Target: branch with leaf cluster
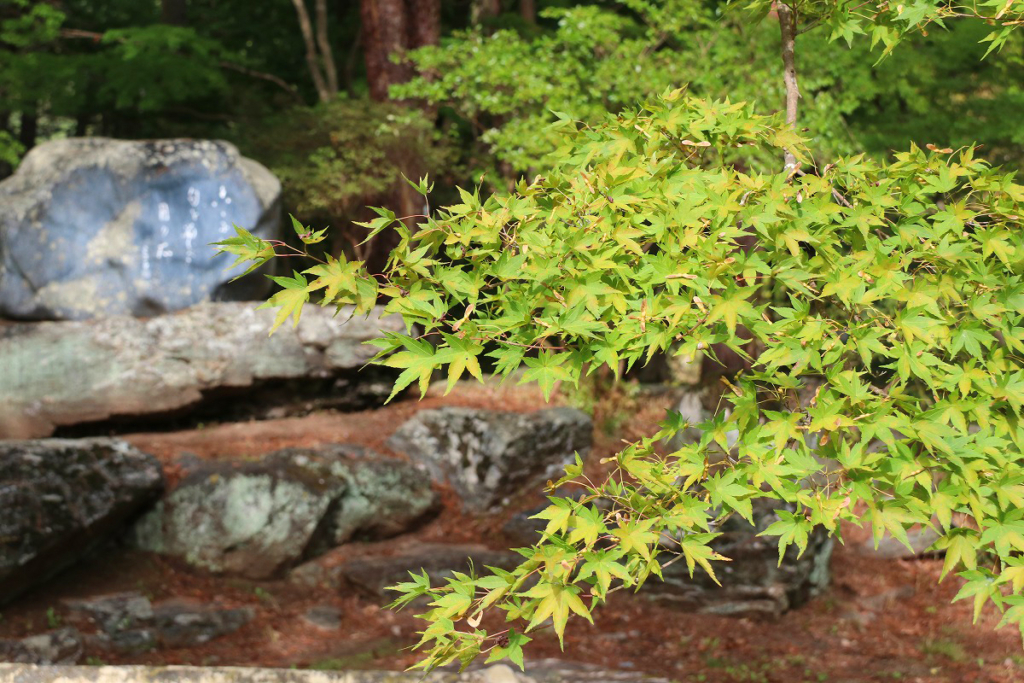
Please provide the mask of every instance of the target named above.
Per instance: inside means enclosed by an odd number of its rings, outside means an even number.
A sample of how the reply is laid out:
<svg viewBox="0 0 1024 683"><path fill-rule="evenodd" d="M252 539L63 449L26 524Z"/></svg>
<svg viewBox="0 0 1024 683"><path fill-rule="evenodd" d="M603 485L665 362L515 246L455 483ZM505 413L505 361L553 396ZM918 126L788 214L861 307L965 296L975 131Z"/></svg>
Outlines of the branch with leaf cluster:
<svg viewBox="0 0 1024 683"><path fill-rule="evenodd" d="M753 146L768 154L790 150L801 163L812 163L798 135L778 117L760 117L743 104L695 99L678 90L645 107L591 127L563 119L559 164L546 176L484 200L468 192L412 232L385 209L368 227L373 232L393 227L401 237L382 278L370 277L355 264L332 260L278 281L286 288L271 300L281 323L315 295L321 305L369 309L379 295L419 333L390 333L378 340L376 362L402 370L395 392L417 382L424 390L436 370L447 372L449 390L466 372L481 379L480 359L486 354L503 377L525 365L521 381L538 383L547 395L559 381L574 383L603 365L613 373L665 351L696 357L724 346L749 359L752 369L731 381L724 410L702 425L702 440L671 453L659 452L658 441L686 426L677 416L615 457L613 475L597 485L587 480L578 461L560 483L575 480L585 488L581 501L553 495L544 534L515 571L457 575L437 587L423 574L398 587L398 605L425 599L422 668L487 657L520 660L526 636L549 622L560 638L572 614L586 618L615 589L634 589L680 557L694 570L713 573L715 528L730 514L752 519L753 502L765 498L783 505L765 534L780 538L780 553L802 552L815 525L839 535L842 523L870 524L876 539L887 533L904 542L913 524L934 528L946 553L944 573L957 571L964 583L959 595L1003 611L1004 623L1024 623L1024 251L1024 186L974 156L974 150L911 150L887 165L862 157L835 160L818 174L750 174L729 162L737 150ZM243 232L221 246L255 265L272 256L273 246ZM763 351L754 359L746 353L752 338ZM509 624L489 632L496 617Z"/></svg>

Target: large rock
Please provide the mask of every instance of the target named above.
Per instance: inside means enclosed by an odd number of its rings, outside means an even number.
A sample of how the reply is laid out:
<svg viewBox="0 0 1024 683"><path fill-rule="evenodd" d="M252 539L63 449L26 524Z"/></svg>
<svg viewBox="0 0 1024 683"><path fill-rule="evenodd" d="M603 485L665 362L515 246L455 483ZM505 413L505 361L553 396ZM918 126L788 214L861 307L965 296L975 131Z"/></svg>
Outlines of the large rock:
<svg viewBox="0 0 1024 683"><path fill-rule="evenodd" d="M14 175L0 184L0 315L30 319L80 319L119 314L149 315L182 309L209 299L253 298L264 291L265 278L248 278L229 284L234 273L224 272L232 262L230 255L218 255L210 243L234 236L233 223L267 239L280 238L280 183L264 166L240 156L236 147L224 142L188 140L126 141L97 138L73 138L45 142L29 152Z"/></svg>
<svg viewBox="0 0 1024 683"><path fill-rule="evenodd" d="M97 545L117 532L157 496L163 487L162 469L157 461L122 441L107 439L0 442L0 601L6 602L31 586L49 578L72 564Z"/></svg>
<svg viewBox="0 0 1024 683"><path fill-rule="evenodd" d="M418 672L364 671L321 671L232 667L193 667L177 666L155 667L133 666L76 667L68 666L35 666L20 664L0 664L0 683L609 683L631 681L653 683L667 683L666 679L649 678L638 672L608 672L592 666L545 660L534 662L527 660L527 673L522 673L502 663L460 673L446 671L427 674Z"/></svg>
<svg viewBox="0 0 1024 683"><path fill-rule="evenodd" d="M561 474L566 464L573 462L575 451L583 457L592 445L592 421L584 412L570 408L552 408L530 413L501 412L465 408L447 407L442 409L421 411L401 426L387 442L388 447L425 465L435 480L449 484L460 497L466 509L485 510L499 506L512 496L534 488L549 478Z"/></svg>
<svg viewBox="0 0 1024 683"><path fill-rule="evenodd" d="M0 438L30 438L51 435L56 427L111 419L159 416L218 399L218 392L237 391L274 380L301 379L305 382L351 380L358 384L357 372L375 352L363 343L386 332L404 329L399 317L381 317L379 309L368 317L355 317L314 306L307 307L297 328L287 324L269 337L275 312L246 303L206 303L178 313L141 320L126 315L92 321L27 323L0 327L0 424ZM389 383L374 390L387 394ZM347 394L358 396L358 390L345 388ZM366 379L372 384L375 376L370 372ZM234 397L227 404L242 402Z"/></svg>
<svg viewBox="0 0 1024 683"><path fill-rule="evenodd" d="M642 592L659 601L677 604L688 611L728 615L777 615L801 605L828 585L833 541L820 526L811 533L806 551L799 558L796 546L789 545L779 565L777 536L757 536L778 519L776 511L785 504L758 498L754 503L754 526L735 514L715 530L721 533L711 544L715 550L732 561L713 564L720 586L715 584L707 574L697 566L692 579L684 561L677 562L664 570L664 582L653 578L644 585Z"/></svg>
<svg viewBox="0 0 1024 683"><path fill-rule="evenodd" d="M437 499L428 479L407 461L385 458L364 449L341 446L317 450L291 449L274 453L257 462L237 464L225 462L202 462L191 468L175 489L134 527L133 537L140 548L181 558L190 565L217 573L229 573L258 579L272 577L299 561L356 537L376 540L413 528L437 509Z"/></svg>

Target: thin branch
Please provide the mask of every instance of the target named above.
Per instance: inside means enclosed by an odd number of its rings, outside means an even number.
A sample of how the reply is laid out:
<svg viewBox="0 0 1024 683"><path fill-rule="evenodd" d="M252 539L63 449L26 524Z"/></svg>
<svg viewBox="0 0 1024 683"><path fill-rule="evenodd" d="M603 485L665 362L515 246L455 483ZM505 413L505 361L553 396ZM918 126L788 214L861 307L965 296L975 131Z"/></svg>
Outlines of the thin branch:
<svg viewBox="0 0 1024 683"><path fill-rule="evenodd" d="M328 21L326 0L316 0L316 11L317 17L316 38L327 81L328 87L333 94L339 91L337 70L328 36Z"/></svg>
<svg viewBox="0 0 1024 683"><path fill-rule="evenodd" d="M233 71L251 77L267 81L276 85L290 94L298 103L302 103L302 99L295 85L289 83L274 74L254 70L244 66L230 62L224 61L220 61L219 66L224 69Z"/></svg>
<svg viewBox="0 0 1024 683"><path fill-rule="evenodd" d="M316 42L314 37L312 24L304 0L292 0L297 13L299 24L306 50L305 58L320 100L327 103L332 97L319 64Z"/></svg>

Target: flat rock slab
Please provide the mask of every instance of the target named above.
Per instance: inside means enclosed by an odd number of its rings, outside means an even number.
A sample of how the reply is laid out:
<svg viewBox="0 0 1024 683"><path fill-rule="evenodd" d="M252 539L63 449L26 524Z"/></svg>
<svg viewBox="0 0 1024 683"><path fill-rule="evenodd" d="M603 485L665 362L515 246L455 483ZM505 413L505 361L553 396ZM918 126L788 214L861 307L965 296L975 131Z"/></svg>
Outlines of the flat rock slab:
<svg viewBox="0 0 1024 683"><path fill-rule="evenodd" d="M241 156L230 143L198 140L125 141L100 138L70 138L46 142L32 149L14 174L0 185L0 315L29 319L82 319L117 314L150 315L182 309L206 300L251 299L266 291L266 279L257 277L230 282L236 273L225 272L234 259L209 244L234 235L234 223L265 239L280 239L280 181L262 165Z"/></svg>
<svg viewBox="0 0 1024 683"><path fill-rule="evenodd" d="M121 418L139 418L183 411L220 391L244 389L269 380L328 378L347 374L353 376L376 351L362 342L403 328L400 317L381 317L382 308L365 317L349 317L344 311L335 316L334 310L308 306L297 329L288 324L269 336L275 312L256 309L255 303L203 303L182 312L142 320L129 316L117 316L91 321L24 323L0 328L0 433L0 438L37 438L51 435L57 427Z"/></svg>
<svg viewBox="0 0 1024 683"><path fill-rule="evenodd" d="M28 588L55 575L120 530L159 495L164 485L162 470L156 459L119 440L98 438L75 440L51 439L33 441L0 441L0 604L12 599Z"/></svg>
<svg viewBox="0 0 1024 683"><path fill-rule="evenodd" d="M0 683L419 683L609 683L645 680L649 683L665 683L663 679L650 678L634 672L607 672L581 665L563 665L559 662L543 661L533 665L528 661L526 674L502 664L463 673L437 672L432 673L372 671L333 672L276 669L191 667L181 666L159 667L128 666L118 667L38 666L14 664L0 664Z"/></svg>

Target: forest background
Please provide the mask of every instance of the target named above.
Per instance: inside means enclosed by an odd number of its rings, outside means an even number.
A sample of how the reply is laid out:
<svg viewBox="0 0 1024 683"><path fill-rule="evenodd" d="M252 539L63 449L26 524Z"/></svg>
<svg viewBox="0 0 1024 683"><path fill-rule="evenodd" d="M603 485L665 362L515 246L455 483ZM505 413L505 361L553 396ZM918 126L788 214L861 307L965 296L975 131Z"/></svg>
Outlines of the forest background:
<svg viewBox="0 0 1024 683"><path fill-rule="evenodd" d="M121 138L186 137L227 139L278 174L285 187L285 209L307 225L334 226L332 248L381 266L391 245L386 235L361 248L364 231L345 227L366 217L367 205L390 205L403 216L419 213L418 196L397 179L428 173L437 180L433 201L455 200L454 187L508 188L517 178L543 172L558 135L545 128L559 114L588 121L685 84L694 96L751 102L763 113L784 105L777 22L751 23L740 5L712 0L157 0L0 0L0 178L10 174L28 148L53 137L99 135ZM1021 159L1024 123L1016 114L1024 103L1018 74L1023 54L1022 35L1010 34L1006 45L988 55L984 22L955 20L912 35L879 66L882 49L870 39L815 30L800 36L801 120L812 152L821 159L860 151L881 158L912 143L954 147L984 141L980 156L1013 168Z"/></svg>

